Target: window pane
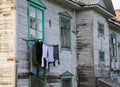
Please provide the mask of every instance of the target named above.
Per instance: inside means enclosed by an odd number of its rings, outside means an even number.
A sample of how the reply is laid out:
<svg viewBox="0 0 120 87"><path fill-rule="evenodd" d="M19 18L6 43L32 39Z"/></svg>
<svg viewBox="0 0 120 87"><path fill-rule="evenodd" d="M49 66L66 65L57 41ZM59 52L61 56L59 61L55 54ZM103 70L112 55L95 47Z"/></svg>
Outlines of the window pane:
<svg viewBox="0 0 120 87"><path fill-rule="evenodd" d="M103 52L99 52L99 61L100 67L104 67L105 63L105 53Z"/></svg>
<svg viewBox="0 0 120 87"><path fill-rule="evenodd" d="M71 83L71 79L64 79L62 82L63 86L62 84L62 87L72 87Z"/></svg>
<svg viewBox="0 0 120 87"><path fill-rule="evenodd" d="M61 17L61 38L62 42L61 40L62 44L62 47L69 48L70 48L70 20L63 17Z"/></svg>
<svg viewBox="0 0 120 87"><path fill-rule="evenodd" d="M34 18L35 18L36 12L35 8L34 7L30 7L30 16Z"/></svg>
<svg viewBox="0 0 120 87"><path fill-rule="evenodd" d="M35 29L36 29L36 23L35 19L32 19L31 17L30 22L30 28Z"/></svg>
<svg viewBox="0 0 120 87"><path fill-rule="evenodd" d="M38 32L38 39L42 39L42 32Z"/></svg>
<svg viewBox="0 0 120 87"><path fill-rule="evenodd" d="M105 58L104 52L101 52L99 53L100 57L100 62L104 62L104 56Z"/></svg>
<svg viewBox="0 0 120 87"><path fill-rule="evenodd" d="M43 26L42 28L42 22L40 21L37 22L37 27L38 31L42 31Z"/></svg>
<svg viewBox="0 0 120 87"><path fill-rule="evenodd" d="M31 87L44 87L44 79L41 79L35 78L31 80Z"/></svg>
<svg viewBox="0 0 120 87"><path fill-rule="evenodd" d="M70 35L69 30L66 30L67 34L66 32L66 40L67 38L66 43L68 44L66 44L69 48L70 46Z"/></svg>
<svg viewBox="0 0 120 87"><path fill-rule="evenodd" d="M32 29L30 29L30 39L36 39L36 31Z"/></svg>
<svg viewBox="0 0 120 87"><path fill-rule="evenodd" d="M114 37L113 40L113 44L116 44L116 41Z"/></svg>
<svg viewBox="0 0 120 87"><path fill-rule="evenodd" d="M37 11L37 18L40 20L42 20L42 11L38 10Z"/></svg>
<svg viewBox="0 0 120 87"><path fill-rule="evenodd" d="M98 27L99 31L98 29L99 33L100 34L104 34L104 25L100 23L98 23Z"/></svg>

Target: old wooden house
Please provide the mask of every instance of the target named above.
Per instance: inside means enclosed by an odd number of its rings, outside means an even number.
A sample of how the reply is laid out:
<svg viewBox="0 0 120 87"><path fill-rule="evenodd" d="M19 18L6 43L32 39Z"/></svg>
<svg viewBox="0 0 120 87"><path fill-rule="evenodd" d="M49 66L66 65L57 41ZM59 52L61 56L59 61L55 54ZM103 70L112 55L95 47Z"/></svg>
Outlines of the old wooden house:
<svg viewBox="0 0 120 87"><path fill-rule="evenodd" d="M119 23L116 22L112 20L115 16L115 14L111 0L75 0L79 2L80 1L84 3L86 5L81 8L81 11L78 10L76 13L76 18L77 16L76 22L77 38L77 58L79 62L78 63L78 83L79 87L118 87L120 86L119 83L120 64L119 59L120 61L119 48L119 30L120 28Z"/></svg>
<svg viewBox="0 0 120 87"><path fill-rule="evenodd" d="M68 86L71 87L77 87L77 83L76 60L76 35L71 31L75 32L75 9L81 6L73 2L69 1L49 0L0 0L0 87L62 87L60 86L64 87ZM52 63L48 65L49 66L44 69L41 65L36 65L37 70L37 74L33 75L34 73L31 74L31 66L32 60L30 60L30 55L31 55L29 51L30 49L30 43L34 42L37 41L42 41L42 43L47 45L49 46L58 45L59 51L60 52L55 54L59 57L59 60L56 60L55 65L54 67ZM39 76L38 73L38 69L39 71Z"/></svg>
<svg viewBox="0 0 120 87"><path fill-rule="evenodd" d="M0 0L0 87L117 87L120 82L119 68L120 64L119 54L120 46L119 41L120 43L120 24L111 18L115 18L115 13L112 4L111 0ZM57 46L56 51L54 48Z"/></svg>

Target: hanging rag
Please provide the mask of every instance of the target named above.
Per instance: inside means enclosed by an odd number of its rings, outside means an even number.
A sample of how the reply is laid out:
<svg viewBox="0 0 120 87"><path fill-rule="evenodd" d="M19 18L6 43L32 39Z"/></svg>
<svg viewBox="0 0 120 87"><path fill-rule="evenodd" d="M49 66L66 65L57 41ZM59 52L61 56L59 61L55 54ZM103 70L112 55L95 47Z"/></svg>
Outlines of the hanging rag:
<svg viewBox="0 0 120 87"><path fill-rule="evenodd" d="M51 46L48 46L48 62L54 62L54 48L51 44Z"/></svg>
<svg viewBox="0 0 120 87"><path fill-rule="evenodd" d="M42 55L42 62L41 66L44 67L45 63L44 65L44 58L46 61L48 65L48 46L45 44L43 44L42 49L43 50ZM47 65L46 64L46 66L47 66Z"/></svg>
<svg viewBox="0 0 120 87"><path fill-rule="evenodd" d="M33 42L31 42L30 45L30 50L29 48L30 52L29 50L30 58L30 74L32 75L36 75L37 71L36 64L35 66L33 61L34 59L34 47L35 43Z"/></svg>
<svg viewBox="0 0 120 87"><path fill-rule="evenodd" d="M56 59L57 61L58 59L58 63L60 66L59 54L59 46L58 45L54 45L54 61L53 65L55 66Z"/></svg>
<svg viewBox="0 0 120 87"><path fill-rule="evenodd" d="M42 46L43 44L41 40L41 42L37 41L36 44L36 55L37 65L40 66L41 66L42 60Z"/></svg>

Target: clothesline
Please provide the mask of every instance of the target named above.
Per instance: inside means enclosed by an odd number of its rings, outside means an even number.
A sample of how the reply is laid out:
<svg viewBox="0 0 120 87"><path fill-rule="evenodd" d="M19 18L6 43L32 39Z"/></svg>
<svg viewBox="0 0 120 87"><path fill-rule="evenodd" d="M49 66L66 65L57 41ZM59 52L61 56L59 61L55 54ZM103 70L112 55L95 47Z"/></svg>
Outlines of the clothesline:
<svg viewBox="0 0 120 87"><path fill-rule="evenodd" d="M42 74L43 72L44 74L47 68L48 70L49 63L52 63L54 67L56 65L55 62L58 62L58 65L60 65L59 54L59 45L53 45L44 43L42 39L38 39L28 40L24 38L20 38L24 41L27 42L27 43L29 50L30 67L30 71L31 75L36 75L38 76ZM40 69L44 68L43 69L43 70ZM29 42L30 41L32 42Z"/></svg>
<svg viewBox="0 0 120 87"><path fill-rule="evenodd" d="M35 39L29 40L22 38L21 37L22 40L27 42L32 41L43 41L43 39ZM53 45L53 44L49 44L48 44L44 42L42 43L48 46L53 46ZM54 45L57 45L59 44L54 44Z"/></svg>

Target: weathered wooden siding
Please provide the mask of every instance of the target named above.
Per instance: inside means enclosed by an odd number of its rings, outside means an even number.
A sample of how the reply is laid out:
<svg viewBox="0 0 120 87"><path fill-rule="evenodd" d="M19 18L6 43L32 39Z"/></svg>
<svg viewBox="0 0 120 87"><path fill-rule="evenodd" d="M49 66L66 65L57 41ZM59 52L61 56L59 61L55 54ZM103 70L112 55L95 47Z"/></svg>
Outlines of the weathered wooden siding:
<svg viewBox="0 0 120 87"><path fill-rule="evenodd" d="M111 72L112 70L111 75L111 79L117 82L118 83L120 83L120 79L119 81L120 77L119 73L120 71L120 30L113 27L110 27L110 34L116 33L114 34L116 34L117 42L117 62L115 64L115 66L116 67L112 68ZM118 64L116 64L117 63L118 61ZM116 73L116 77L115 75ZM114 72L114 73L113 74L113 72Z"/></svg>
<svg viewBox="0 0 120 87"><path fill-rule="evenodd" d="M87 11L83 11L77 14L77 32L78 30L77 39L77 57L79 62L78 63L78 74L79 82L80 80L79 86L92 87L96 86L95 85L95 77L103 77L108 78L109 76L109 71L108 71L110 67L110 63L109 48L109 28L107 20L102 16L98 13L90 10L85 10ZM99 63L99 51L104 51L105 53L105 65L104 69L100 68ZM98 22L104 24L104 35L103 37L99 36L98 31Z"/></svg>
<svg viewBox="0 0 120 87"><path fill-rule="evenodd" d="M0 87L15 87L15 57L16 59L15 54L15 34L16 36L15 31L15 0L9 0L11 1L4 0L0 0Z"/></svg>
<svg viewBox="0 0 120 87"><path fill-rule="evenodd" d="M16 26L17 37L16 41L17 45L16 46L17 50L15 51L17 51L17 55L15 56L17 56L16 61L17 59L17 86L20 87L28 87L29 78L28 77L29 70L28 57L27 41L25 41L21 38L23 38L27 40L28 38L28 24L27 19L28 21L27 10L27 0L17 0L16 5L17 6L16 9L17 9L16 12L17 10L16 15L17 17L16 22L17 28Z"/></svg>
<svg viewBox="0 0 120 87"><path fill-rule="evenodd" d="M93 68L94 70L93 64L94 66L93 61L93 26L92 22L93 24L92 16L92 12L91 10L87 11L89 10L85 11L77 12L76 20L77 26L77 33L78 31L77 36L77 58L78 68L77 66L78 70L77 72L78 74L78 87L94 87L94 73Z"/></svg>
<svg viewBox="0 0 120 87"><path fill-rule="evenodd" d="M102 16L98 13L97 12L93 12L93 25L94 23L93 30L93 37L94 41L93 39L94 51L94 66L96 73L95 71L95 76L98 77L103 77L107 78L109 75L109 73L104 74L106 73L103 71L105 71L109 70L110 66L110 62L109 49L110 51L109 46L109 26L106 18ZM101 68L100 69L99 62L99 51L104 51L105 53L105 67ZM102 23L103 25L104 23L104 36L99 36L98 29L98 22Z"/></svg>
<svg viewBox="0 0 120 87"><path fill-rule="evenodd" d="M74 9L72 9L68 7L66 7L59 3L55 1L51 0L40 0L46 5L47 9L45 11L45 43L50 44L56 45L57 44L59 45L59 49L60 47L60 37L59 20L59 14L57 13L66 11L72 16L71 27L71 49L70 51L66 50L62 50L60 49L60 61L60 65L57 65L57 61L55 67L51 65L50 68L50 75L53 77L49 78L49 80L47 86L50 87L50 86L55 87L61 87L61 82L60 75L66 71L68 71L72 73L73 75L73 87L77 87L76 70L76 52L75 54L76 48L75 49L76 43L76 36L73 32L72 34L72 30L75 30L75 16ZM28 87L29 82L28 73L29 68L28 63L29 63L28 58L27 52L28 52L27 48L27 44L26 41L25 41L20 38L28 39L28 33L27 10L27 1L25 0L17 0L17 35L17 59L18 63L17 68L17 86L20 87ZM50 20L51 22L51 27L50 24Z"/></svg>

